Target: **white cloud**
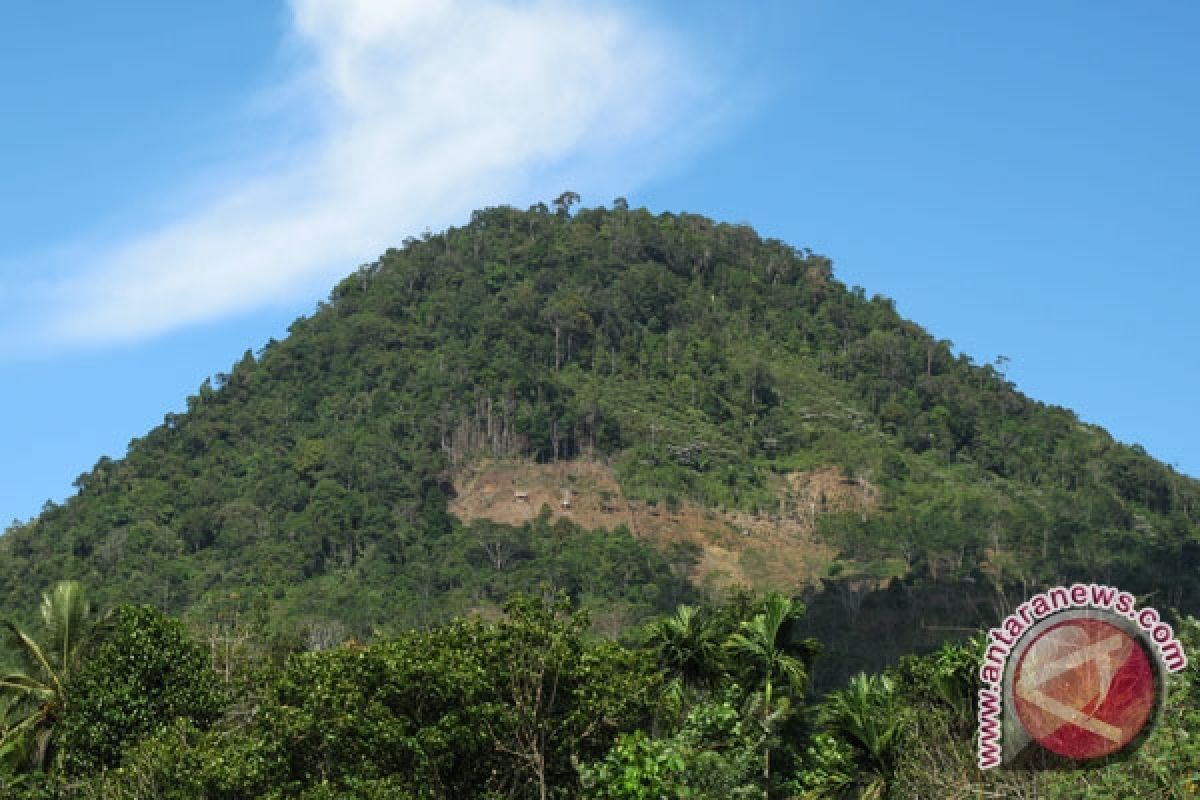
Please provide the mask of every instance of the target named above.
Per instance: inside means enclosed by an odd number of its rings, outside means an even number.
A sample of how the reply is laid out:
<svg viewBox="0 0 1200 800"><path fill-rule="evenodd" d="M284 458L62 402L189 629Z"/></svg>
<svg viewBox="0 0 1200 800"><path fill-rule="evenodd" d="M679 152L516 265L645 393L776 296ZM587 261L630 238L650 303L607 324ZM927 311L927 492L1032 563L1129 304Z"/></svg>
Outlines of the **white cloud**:
<svg viewBox="0 0 1200 800"><path fill-rule="evenodd" d="M592 3L443 0L292 0L293 36L307 58L289 85L275 88L289 105L279 116L314 115L315 138L281 158L271 154L269 172L225 178L224 188L170 222L91 250L88 271L59 277L25 294L39 298L33 309L41 341L67 346L137 340L315 291L409 235L462 220L471 208L575 189L594 203L630 189L712 119L711 94L677 41L621 7Z"/></svg>

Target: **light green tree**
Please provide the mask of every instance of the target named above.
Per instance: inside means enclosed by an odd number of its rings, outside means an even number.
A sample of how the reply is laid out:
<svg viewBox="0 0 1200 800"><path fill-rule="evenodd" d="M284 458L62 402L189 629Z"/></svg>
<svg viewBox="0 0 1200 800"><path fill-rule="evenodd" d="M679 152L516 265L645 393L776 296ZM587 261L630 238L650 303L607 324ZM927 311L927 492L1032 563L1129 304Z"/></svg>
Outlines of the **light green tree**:
<svg viewBox="0 0 1200 800"><path fill-rule="evenodd" d="M11 654L16 660L16 666L0 677L0 695L9 708L7 723L0 738L0 756L41 769L48 768L57 757L54 746L56 726L65 708L71 680L81 665L95 627L92 611L81 584L75 581L62 581L44 594L40 609L41 631L36 639L9 620L0 621L0 626Z"/></svg>
<svg viewBox="0 0 1200 800"><path fill-rule="evenodd" d="M729 652L746 660L753 666L760 682L758 695L753 705L764 734L763 771L763 797L769 798L771 775L770 749L773 733L790 712L792 697L800 696L803 692L808 673L805 661L789 647L786 638L789 623L802 614L803 606L775 592L765 598L761 612L741 624L738 631L732 633L724 646Z"/></svg>
<svg viewBox="0 0 1200 800"><path fill-rule="evenodd" d="M852 744L863 753L867 776L863 791L863 797L882 797L886 789L887 777L894 769L897 749L902 737L905 719L896 687L891 677L884 675L868 675L860 672L850 680L846 688L832 694L827 701L822 716L826 728Z"/></svg>

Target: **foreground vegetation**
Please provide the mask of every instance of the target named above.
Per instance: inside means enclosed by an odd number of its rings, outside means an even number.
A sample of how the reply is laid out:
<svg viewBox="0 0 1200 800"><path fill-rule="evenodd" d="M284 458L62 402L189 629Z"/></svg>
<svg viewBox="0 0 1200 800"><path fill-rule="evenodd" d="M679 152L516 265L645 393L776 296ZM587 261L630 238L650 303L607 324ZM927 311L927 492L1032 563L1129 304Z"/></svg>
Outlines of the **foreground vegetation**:
<svg viewBox="0 0 1200 800"><path fill-rule="evenodd" d="M1154 734L1130 759L1095 770L1052 774L980 772L974 766L974 706L980 640L908 657L883 675L859 675L817 703L805 691L819 643L795 636L804 607L779 595L730 594L721 605L681 606L622 644L590 634L587 614L552 592L513 596L495 622L473 617L365 643L348 641L322 651L298 651L277 662L263 651L245 655L233 670L221 668L218 654L192 639L181 622L148 606L122 606L91 622L79 584L61 584L47 595L39 635L9 628L31 659L0 682L6 716L0 742L0 789L13 798L575 798L654 800L661 798L788 798L1016 796L1128 798L1192 796L1200 780L1200 673L1194 665L1172 680L1169 706ZM1188 648L1200 645L1200 624L1190 618L1179 625Z"/></svg>

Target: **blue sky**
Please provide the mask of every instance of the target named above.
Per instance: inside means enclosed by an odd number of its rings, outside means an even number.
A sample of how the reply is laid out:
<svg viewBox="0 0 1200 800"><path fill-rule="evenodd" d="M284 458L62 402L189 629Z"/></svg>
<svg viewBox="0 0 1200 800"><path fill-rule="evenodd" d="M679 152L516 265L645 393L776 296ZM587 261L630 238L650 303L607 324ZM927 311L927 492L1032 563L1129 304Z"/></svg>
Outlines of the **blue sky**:
<svg viewBox="0 0 1200 800"><path fill-rule="evenodd" d="M1200 394L1194 316L1200 229L1200 6L1180 0L1139 7L1122 2L873 4L841 2L719 3L588 3L341 0L75 5L67 12L30 0L0 3L0 176L0 294L6 309L0 324L0 520L28 519L49 499L63 500L77 475L155 425L203 381L313 309L335 280L406 236L460 222L477 206L543 201L570 187L594 205L622 195L654 210L695 210L832 256L841 280L895 298L900 311L980 361L1009 356L1009 375L1028 395L1067 407L1189 474L1200 475L1192 398Z"/></svg>

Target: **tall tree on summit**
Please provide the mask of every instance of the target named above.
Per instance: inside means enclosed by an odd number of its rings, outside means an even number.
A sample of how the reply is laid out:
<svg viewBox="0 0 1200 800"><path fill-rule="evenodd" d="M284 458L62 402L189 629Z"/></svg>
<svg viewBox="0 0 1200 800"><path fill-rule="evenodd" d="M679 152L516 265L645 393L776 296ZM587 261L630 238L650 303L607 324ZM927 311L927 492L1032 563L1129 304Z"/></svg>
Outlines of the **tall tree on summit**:
<svg viewBox="0 0 1200 800"><path fill-rule="evenodd" d="M554 200L553 204L557 214L564 216L568 215L571 207L581 201L580 195L573 191L568 190L563 192Z"/></svg>

